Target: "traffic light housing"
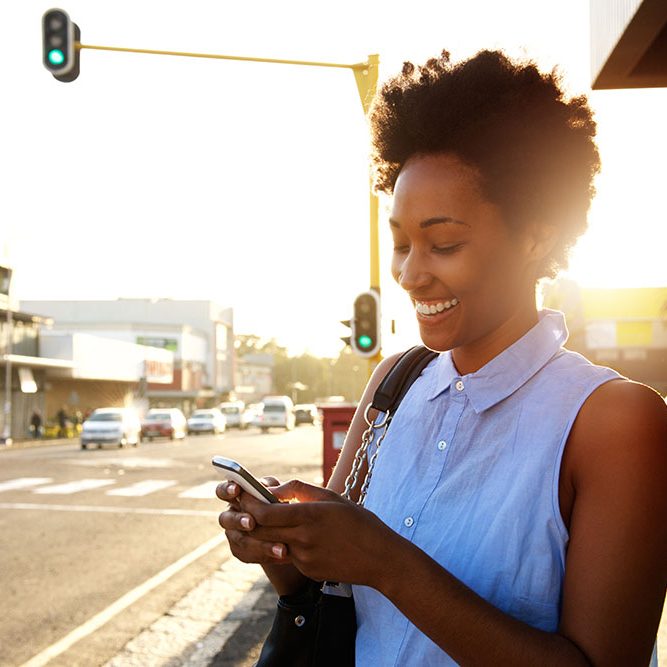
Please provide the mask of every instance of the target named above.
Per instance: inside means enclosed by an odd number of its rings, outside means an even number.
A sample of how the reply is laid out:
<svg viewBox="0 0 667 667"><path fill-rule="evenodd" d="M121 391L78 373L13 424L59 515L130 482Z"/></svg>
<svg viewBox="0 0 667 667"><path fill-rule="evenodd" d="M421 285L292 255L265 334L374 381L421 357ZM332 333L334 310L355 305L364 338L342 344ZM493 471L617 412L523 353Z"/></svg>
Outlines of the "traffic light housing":
<svg viewBox="0 0 667 667"><path fill-rule="evenodd" d="M79 46L80 40L80 31L78 26L72 22L67 13L60 9L49 9L42 17L43 65L57 80L64 82L71 82L79 76L80 52Z"/></svg>
<svg viewBox="0 0 667 667"><path fill-rule="evenodd" d="M380 297L373 289L358 295L354 301L353 316L351 323L352 334L351 339L351 347L356 354L365 358L373 357L380 352L381 344L381 334Z"/></svg>

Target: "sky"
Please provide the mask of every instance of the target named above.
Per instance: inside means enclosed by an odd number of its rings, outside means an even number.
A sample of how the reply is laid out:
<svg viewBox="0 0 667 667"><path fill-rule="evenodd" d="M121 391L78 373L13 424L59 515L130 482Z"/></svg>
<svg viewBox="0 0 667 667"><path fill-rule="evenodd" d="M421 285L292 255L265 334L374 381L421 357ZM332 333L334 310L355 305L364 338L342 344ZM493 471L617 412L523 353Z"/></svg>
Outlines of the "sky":
<svg viewBox="0 0 667 667"><path fill-rule="evenodd" d="M15 268L13 291L15 300L148 298L209 299L234 308L235 331L276 338L293 352L336 356L355 295L369 287L369 134L352 72L344 70L82 50L80 78L69 84L57 82L41 65L41 15L54 5L34 0L7 0L0 54L5 65L0 86L0 255ZM406 59L419 64L447 47L456 61L484 48L501 48L514 57L531 57L546 71L558 66L570 94L588 93L596 115L602 164L588 230L573 254L568 276L585 286L667 286L667 216L663 202L667 89L591 92L589 8L586 0L428 1L239 2L216 0L66 0L60 5L80 27L83 44L348 63L364 62L370 53L380 56L380 82L397 73ZM388 273L391 250L386 220L390 202L381 198L381 282L386 354L419 342L412 309ZM391 319L396 321L396 335L388 332Z"/></svg>

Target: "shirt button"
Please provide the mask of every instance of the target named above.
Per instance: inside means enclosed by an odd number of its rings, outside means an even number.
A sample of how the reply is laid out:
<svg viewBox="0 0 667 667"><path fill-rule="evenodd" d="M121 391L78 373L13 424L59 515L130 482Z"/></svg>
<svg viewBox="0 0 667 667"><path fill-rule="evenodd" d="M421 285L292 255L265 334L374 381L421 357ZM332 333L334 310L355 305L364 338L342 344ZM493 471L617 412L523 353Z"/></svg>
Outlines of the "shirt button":
<svg viewBox="0 0 667 667"><path fill-rule="evenodd" d="M455 385L456 389L459 391L463 391L464 387L464 383L460 380L458 380Z"/></svg>
<svg viewBox="0 0 667 667"><path fill-rule="evenodd" d="M446 448L447 444L444 440L442 440L438 442L438 446L437 444L439 450L442 451Z"/></svg>
<svg viewBox="0 0 667 667"><path fill-rule="evenodd" d="M411 527L414 523L414 519L411 517L406 517L404 521L404 525L407 527Z"/></svg>

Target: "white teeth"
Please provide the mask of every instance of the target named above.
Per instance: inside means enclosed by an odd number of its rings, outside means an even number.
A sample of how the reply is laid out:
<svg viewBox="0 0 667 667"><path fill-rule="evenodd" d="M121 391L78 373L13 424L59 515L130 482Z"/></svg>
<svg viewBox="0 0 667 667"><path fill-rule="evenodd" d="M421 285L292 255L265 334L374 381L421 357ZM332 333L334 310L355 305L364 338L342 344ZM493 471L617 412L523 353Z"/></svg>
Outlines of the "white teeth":
<svg viewBox="0 0 667 667"><path fill-rule="evenodd" d="M443 312L455 306L460 302L455 298L450 301L440 302L433 304L428 304L415 301L415 309L419 314L430 315Z"/></svg>

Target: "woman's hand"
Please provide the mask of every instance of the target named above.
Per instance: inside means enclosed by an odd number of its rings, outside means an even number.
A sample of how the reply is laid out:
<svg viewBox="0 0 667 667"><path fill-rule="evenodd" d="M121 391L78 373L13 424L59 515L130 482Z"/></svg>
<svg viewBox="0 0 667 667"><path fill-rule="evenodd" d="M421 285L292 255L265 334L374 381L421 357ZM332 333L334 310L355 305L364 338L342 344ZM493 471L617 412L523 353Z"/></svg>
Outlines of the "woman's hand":
<svg viewBox="0 0 667 667"><path fill-rule="evenodd" d="M271 504L253 503L252 512L255 525L249 532L249 536L257 544L272 545L269 551L274 562L291 563L304 575L316 580L342 581L375 586L380 570L379 565L389 549L394 533L372 513L343 498L335 492L294 480L270 490L283 501L300 501ZM244 510L251 510L249 500L245 497L241 503ZM265 546L259 550L266 556Z"/></svg>
<svg viewBox="0 0 667 667"><path fill-rule="evenodd" d="M281 563L283 554L287 551L285 545L263 542L251 533L257 527L253 512L264 503L243 492L237 483L230 481L220 483L216 489L216 494L220 499L229 503L228 509L219 515L219 523L224 530L233 555L244 563L257 563L263 565ZM277 486L281 483L273 477L267 477L260 480L267 487Z"/></svg>

